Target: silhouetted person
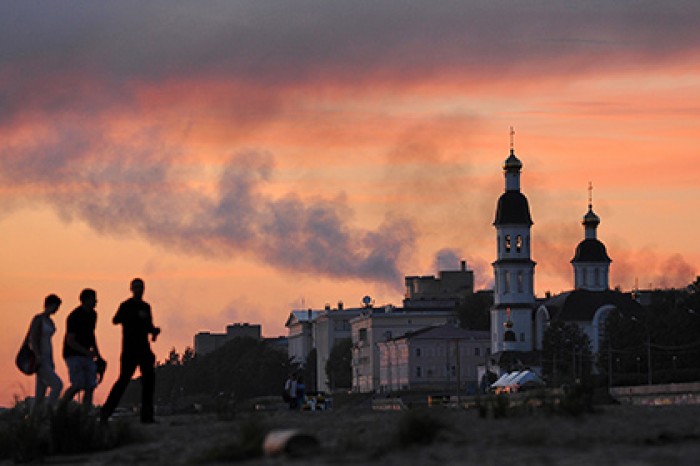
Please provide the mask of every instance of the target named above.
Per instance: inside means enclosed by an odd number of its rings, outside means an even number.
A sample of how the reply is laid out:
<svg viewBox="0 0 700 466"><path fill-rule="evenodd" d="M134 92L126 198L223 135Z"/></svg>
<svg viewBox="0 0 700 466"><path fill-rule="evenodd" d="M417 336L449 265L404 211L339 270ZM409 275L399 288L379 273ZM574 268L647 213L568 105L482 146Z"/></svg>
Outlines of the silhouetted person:
<svg viewBox="0 0 700 466"><path fill-rule="evenodd" d="M41 407L48 387L50 390L48 400L48 407L52 408L58 399L63 388L63 383L56 373L53 356L52 337L56 331L56 327L51 317L59 308L62 302L58 295L52 294L46 297L44 301L44 310L33 318L30 328L30 346L37 359L38 367L36 375L36 384L35 399L32 413L41 413Z"/></svg>
<svg viewBox="0 0 700 466"><path fill-rule="evenodd" d="M80 295L81 305L71 312L68 317L63 349L63 355L69 370L71 386L65 392L62 402L66 403L73 399L76 393L83 390L83 406L87 408L92 406L93 393L97 383L97 360L102 360L96 342L95 331L97 316L95 308L97 302L96 293L93 289L84 289Z"/></svg>
<svg viewBox="0 0 700 466"><path fill-rule="evenodd" d="M118 404L138 366L141 373L142 392L141 413L141 423L154 423L153 402L155 383L155 375L154 371L155 357L150 348L149 334L154 342L161 330L153 325L151 309L150 305L142 299L145 287L143 280L137 278L132 280L130 288L133 296L121 304L113 319L115 325L121 324L123 328L122 351L121 356L120 375L112 388L100 414L101 420L105 423L115 410Z"/></svg>

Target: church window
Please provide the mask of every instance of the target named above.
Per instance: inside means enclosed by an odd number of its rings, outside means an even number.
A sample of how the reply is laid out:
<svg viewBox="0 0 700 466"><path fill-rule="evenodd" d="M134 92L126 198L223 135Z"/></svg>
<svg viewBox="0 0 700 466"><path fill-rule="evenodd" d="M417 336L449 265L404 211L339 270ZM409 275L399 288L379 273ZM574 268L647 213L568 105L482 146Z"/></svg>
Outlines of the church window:
<svg viewBox="0 0 700 466"><path fill-rule="evenodd" d="M522 236L521 235L517 235L516 238L516 251L519 252L521 251L523 244Z"/></svg>
<svg viewBox="0 0 700 466"><path fill-rule="evenodd" d="M506 252L510 252L511 248L511 237L510 235L506 235L505 238L505 250Z"/></svg>
<svg viewBox="0 0 700 466"><path fill-rule="evenodd" d="M416 348L415 353L416 357L420 357L421 355L421 348Z"/></svg>
<svg viewBox="0 0 700 466"><path fill-rule="evenodd" d="M517 282L518 292L522 293L523 291L523 273L522 271L518 271L517 278Z"/></svg>
<svg viewBox="0 0 700 466"><path fill-rule="evenodd" d="M597 287L600 283L599 269L595 268L597 269L594 269L594 283Z"/></svg>
<svg viewBox="0 0 700 466"><path fill-rule="evenodd" d="M582 269L582 284L583 286L587 286L587 271L584 267L584 269Z"/></svg>

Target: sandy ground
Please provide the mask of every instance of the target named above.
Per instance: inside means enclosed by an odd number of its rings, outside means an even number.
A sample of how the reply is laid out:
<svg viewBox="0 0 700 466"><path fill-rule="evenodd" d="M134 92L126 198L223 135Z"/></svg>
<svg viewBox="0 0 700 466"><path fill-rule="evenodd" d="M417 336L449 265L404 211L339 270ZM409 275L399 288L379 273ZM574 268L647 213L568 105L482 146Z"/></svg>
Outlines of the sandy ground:
<svg viewBox="0 0 700 466"><path fill-rule="evenodd" d="M321 446L301 458L279 457L262 457L242 462L250 465L311 464L451 465L456 464L493 465L700 465L700 406L604 406L596 413L577 418L536 416L501 419L481 419L475 410L452 410L445 408L433 408L424 415L440 419L446 427L440 430L433 444L401 447L396 440L403 412L373 412L365 408L345 408L324 412L290 412L282 410L242 414L230 421L221 421L212 416L201 415L160 417L158 425L143 426L134 421L134 430L143 440L111 451L67 457L48 457L47 463L114 464L203 464L200 459L214 447L220 447L237 440L240 427L254 419L269 429L295 428L316 437Z"/></svg>

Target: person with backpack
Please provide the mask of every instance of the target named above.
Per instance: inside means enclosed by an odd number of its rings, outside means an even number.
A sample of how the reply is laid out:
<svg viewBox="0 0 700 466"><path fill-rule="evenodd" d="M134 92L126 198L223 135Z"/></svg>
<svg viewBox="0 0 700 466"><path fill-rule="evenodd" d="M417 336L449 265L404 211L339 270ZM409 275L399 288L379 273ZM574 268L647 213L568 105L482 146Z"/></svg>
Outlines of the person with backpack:
<svg viewBox="0 0 700 466"><path fill-rule="evenodd" d="M56 294L49 294L44 301L44 311L33 317L29 331L29 345L36 358L37 366L34 404L32 408L32 414L41 413L47 389L49 389L48 408L52 408L58 400L63 387L63 382L56 373L53 355L52 338L56 331L56 327L51 316L57 312L62 302Z"/></svg>

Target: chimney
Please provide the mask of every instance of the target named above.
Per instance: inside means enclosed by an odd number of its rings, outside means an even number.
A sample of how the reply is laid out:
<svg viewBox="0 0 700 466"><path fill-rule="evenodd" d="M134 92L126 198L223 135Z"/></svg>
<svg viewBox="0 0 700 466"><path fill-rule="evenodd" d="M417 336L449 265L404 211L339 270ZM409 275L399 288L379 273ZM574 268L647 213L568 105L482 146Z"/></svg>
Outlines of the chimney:
<svg viewBox="0 0 700 466"><path fill-rule="evenodd" d="M467 270L466 267L466 260L462 260L461 263L461 271L464 272Z"/></svg>
<svg viewBox="0 0 700 466"><path fill-rule="evenodd" d="M342 311L344 307L343 301L338 301L338 305L337 309L340 311Z"/></svg>

